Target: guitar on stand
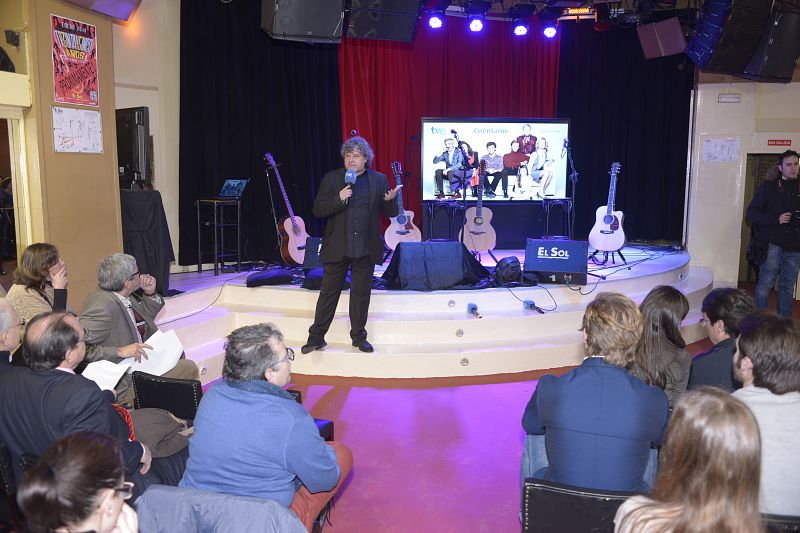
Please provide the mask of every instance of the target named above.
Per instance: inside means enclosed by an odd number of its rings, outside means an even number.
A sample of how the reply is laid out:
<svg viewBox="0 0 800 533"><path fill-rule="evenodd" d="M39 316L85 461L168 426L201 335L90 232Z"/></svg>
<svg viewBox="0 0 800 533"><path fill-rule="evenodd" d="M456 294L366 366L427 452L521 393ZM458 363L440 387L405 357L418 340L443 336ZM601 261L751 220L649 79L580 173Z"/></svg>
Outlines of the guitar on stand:
<svg viewBox="0 0 800 533"><path fill-rule="evenodd" d="M305 257L306 242L309 237L305 228L305 223L301 217L295 215L291 205L281 177L276 164L271 154L266 152L265 158L275 173L289 216L282 219L278 224L277 229L281 237L281 246L280 251L283 259L289 266L297 266L302 265Z"/></svg>
<svg viewBox="0 0 800 533"><path fill-rule="evenodd" d="M483 207L483 193L486 168L486 161L482 160L475 174L469 184L476 189L477 197L476 206L468 208L465 213L465 222L458 239L472 252L487 252L494 258L492 251L496 245L496 232L490 223L493 215L492 210Z"/></svg>
<svg viewBox="0 0 800 533"><path fill-rule="evenodd" d="M619 162L613 162L610 169L610 182L607 205L599 207L596 211L596 221L588 237L589 245L595 250L590 257L596 264L606 264L610 252L612 255L616 252L627 266L627 262L621 252L625 244L626 239L622 225L623 217L623 212L614 210L615 197L617 177L621 166ZM598 252L603 252L604 256L603 260L599 261L596 256Z"/></svg>
<svg viewBox="0 0 800 533"><path fill-rule="evenodd" d="M399 210L397 217L390 217L390 224L385 231L384 238L387 245L391 250L395 250L398 244L402 242L421 242L422 238L420 229L414 225L413 220L414 215L413 211L405 210L403 205L402 190L401 188L396 197ZM402 185L402 167L400 161L394 161L390 164L397 188Z"/></svg>

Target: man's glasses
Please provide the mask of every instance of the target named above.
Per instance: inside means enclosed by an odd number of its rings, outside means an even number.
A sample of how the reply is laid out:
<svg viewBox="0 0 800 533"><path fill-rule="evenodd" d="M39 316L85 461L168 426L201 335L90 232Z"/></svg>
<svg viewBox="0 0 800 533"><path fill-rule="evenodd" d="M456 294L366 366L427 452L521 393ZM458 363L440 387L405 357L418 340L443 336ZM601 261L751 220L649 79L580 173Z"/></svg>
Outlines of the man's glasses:
<svg viewBox="0 0 800 533"><path fill-rule="evenodd" d="M129 280L133 280L134 279L138 276L140 275L140 271L137 270L137 271L132 274L129 278Z"/></svg>
<svg viewBox="0 0 800 533"><path fill-rule="evenodd" d="M270 368L277 366L283 362L288 360L289 361L293 361L295 358L295 353L292 348L286 347L287 355L284 357L275 362Z"/></svg>
<svg viewBox="0 0 800 533"><path fill-rule="evenodd" d="M133 494L134 484L133 482L126 481L119 487L112 488L115 492L119 492L124 500L127 500L131 498Z"/></svg>

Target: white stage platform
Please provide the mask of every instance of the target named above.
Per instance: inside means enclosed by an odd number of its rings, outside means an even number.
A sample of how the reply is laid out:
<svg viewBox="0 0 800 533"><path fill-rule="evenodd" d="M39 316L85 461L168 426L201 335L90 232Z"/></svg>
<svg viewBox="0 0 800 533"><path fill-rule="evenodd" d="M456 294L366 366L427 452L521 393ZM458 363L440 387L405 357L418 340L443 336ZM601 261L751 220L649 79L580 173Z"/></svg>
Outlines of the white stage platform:
<svg viewBox="0 0 800 533"><path fill-rule="evenodd" d="M275 322L284 334L287 342L297 353L292 370L295 374L375 378L430 378L496 375L579 365L583 355L580 326L584 308L598 291L621 291L639 303L653 287L663 284L673 285L686 295L692 307L681 330L688 344L705 336L699 324L701 301L713 285L713 275L708 268L690 266L688 253L644 247L627 247L623 253L631 266L630 270L619 264L600 267L590 264L589 272L608 276L605 281L590 277L587 286L540 285L535 287L499 288L476 290L445 290L428 292L373 290L367 331L376 352L366 355L350 345L347 290L343 292L324 350L302 355L299 349L305 342L319 293L294 286L246 288L247 273L213 276L213 272L171 275L170 287L188 292L169 298L157 321L163 330L174 329L185 346L187 356L198 364L204 384L221 376L225 336L236 327L262 322ZM523 300L533 300L545 313L524 309ZM524 250L496 251L498 259L510 255L524 256ZM477 304L481 319L467 313L469 303Z"/></svg>

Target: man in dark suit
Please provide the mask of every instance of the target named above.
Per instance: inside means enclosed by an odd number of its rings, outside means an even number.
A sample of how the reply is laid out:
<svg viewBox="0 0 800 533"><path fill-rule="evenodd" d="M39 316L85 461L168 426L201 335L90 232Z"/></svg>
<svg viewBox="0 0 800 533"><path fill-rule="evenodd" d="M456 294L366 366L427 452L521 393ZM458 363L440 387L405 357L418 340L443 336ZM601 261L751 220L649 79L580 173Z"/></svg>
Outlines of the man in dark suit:
<svg viewBox="0 0 800 533"><path fill-rule="evenodd" d="M633 491L648 490L644 478L652 448L660 443L668 423L668 401L662 389L645 384L625 369L634 363L637 344L643 330L643 322L637 306L626 296L616 293L601 293L586 307L582 327L586 357L580 366L560 377L548 375L542 377L524 413L522 424L528 436L521 466L522 479L533 477L581 487L605 490Z"/></svg>
<svg viewBox="0 0 800 533"><path fill-rule="evenodd" d="M701 321L709 338L715 344L711 349L698 355L693 359L687 388L691 390L705 385L718 387L731 393L742 385L734 376L733 365L733 356L736 350L736 338L739 334L738 325L740 320L755 310L753 298L743 289L727 288L717 288L708 293L702 302L701 309L703 316Z"/></svg>
<svg viewBox="0 0 800 533"><path fill-rule="evenodd" d="M453 171L462 166L463 156L460 150L456 148L455 140L451 138L444 139L444 149L436 156L432 159L434 164L444 163L444 168L436 169L435 173L436 199L445 199L443 184L445 176L448 180L448 182L452 182Z"/></svg>
<svg viewBox="0 0 800 533"><path fill-rule="evenodd" d="M128 479L136 483L135 494L141 494L149 483L177 485L183 473L188 452L184 450L171 456L153 460L150 449L145 445L130 438L130 429L118 412L112 406L113 395L104 393L94 382L74 373L74 369L84 358L86 349L84 329L74 315L63 311L36 315L27 325L23 347L27 358L28 368L13 368L0 374L0 443L8 448L19 480L19 459L22 454L40 455L57 439L77 431L94 431L108 434L119 441Z"/></svg>
<svg viewBox="0 0 800 533"><path fill-rule="evenodd" d="M398 207L394 200L400 187L389 190L386 176L368 168L374 157L372 148L363 137L353 136L342 144L341 151L345 167L326 173L322 181L313 208L314 216L328 219L320 255L324 271L313 324L309 329L308 341L300 350L305 354L326 347L325 336L331 324L348 269L352 270L349 309L352 345L363 352L373 352L373 347L367 340L366 326L375 264L380 264L383 258L384 244L380 230L381 212L389 217L398 215Z"/></svg>

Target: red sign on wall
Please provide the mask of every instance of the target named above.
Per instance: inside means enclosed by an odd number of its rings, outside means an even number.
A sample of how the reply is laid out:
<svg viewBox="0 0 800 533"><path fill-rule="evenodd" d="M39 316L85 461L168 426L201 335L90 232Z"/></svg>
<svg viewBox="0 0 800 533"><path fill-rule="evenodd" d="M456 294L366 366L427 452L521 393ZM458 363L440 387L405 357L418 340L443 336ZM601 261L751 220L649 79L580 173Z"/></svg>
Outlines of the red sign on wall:
<svg viewBox="0 0 800 533"><path fill-rule="evenodd" d="M59 103L75 104L95 107L99 107L99 91L97 65L96 28L92 25L57 16L51 14L52 28L52 52L55 95L54 100Z"/></svg>
<svg viewBox="0 0 800 533"><path fill-rule="evenodd" d="M769 139L767 144L769 145L767 146L791 146L792 142L791 140L790 140Z"/></svg>

